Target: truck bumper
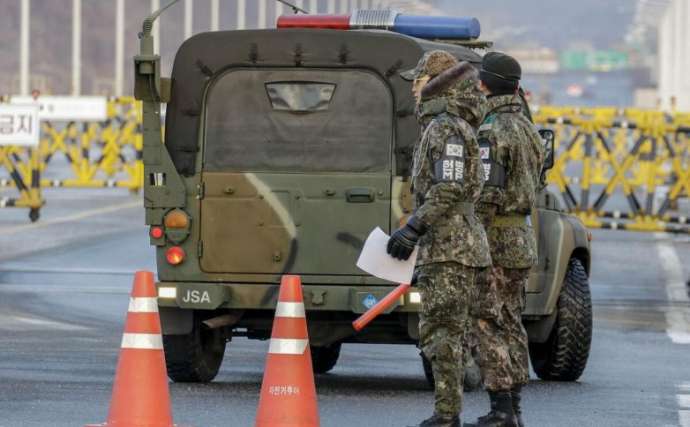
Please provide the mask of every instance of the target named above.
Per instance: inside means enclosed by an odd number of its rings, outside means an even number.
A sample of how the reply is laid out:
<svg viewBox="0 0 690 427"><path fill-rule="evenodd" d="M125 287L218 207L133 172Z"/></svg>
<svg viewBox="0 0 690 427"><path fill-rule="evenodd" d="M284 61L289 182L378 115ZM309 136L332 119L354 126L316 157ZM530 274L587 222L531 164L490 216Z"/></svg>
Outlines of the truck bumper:
<svg viewBox="0 0 690 427"><path fill-rule="evenodd" d="M342 335L344 342L395 343L415 342L419 339L418 330L418 314L421 308L421 298L418 290L414 288L402 297L360 334L352 335L351 322L393 290L395 286L303 285L305 307L309 313L310 337L313 345L330 344L333 335ZM164 334L185 334L191 331L194 311L224 310L242 312L241 319L237 326L247 330L251 333L258 333L257 338L267 338L260 333L270 333L273 314L276 306L280 285L273 284L202 283L197 282L157 282L162 325ZM528 294L527 309L523 315L530 341L543 342L553 326L552 317L541 314L530 314L529 298L537 296Z"/></svg>
<svg viewBox="0 0 690 427"><path fill-rule="evenodd" d="M351 322L393 290L393 286L364 287L360 286L327 286L303 285L303 291L311 345L328 345L336 342L387 343L391 344L414 343L418 340L418 329L419 293L414 289L394 303L389 309L360 333L355 333ZM186 282L157 282L162 328L165 335L177 335L190 333L194 316L205 317L204 310L211 316L225 312L236 312L238 320L232 327L233 335L244 335L251 338L264 339L269 337L280 286L276 284L225 284Z"/></svg>
<svg viewBox="0 0 690 427"><path fill-rule="evenodd" d="M232 309L237 310L275 310L280 285L274 284L226 284L187 282L158 282L157 286L159 296L158 300L161 307L174 307L199 310ZM370 287L333 285L327 286L303 285L304 302L306 310L321 311L339 311L362 314L396 287L393 286L374 286ZM386 314L394 311L416 313L421 308L419 292L414 288L390 307Z"/></svg>

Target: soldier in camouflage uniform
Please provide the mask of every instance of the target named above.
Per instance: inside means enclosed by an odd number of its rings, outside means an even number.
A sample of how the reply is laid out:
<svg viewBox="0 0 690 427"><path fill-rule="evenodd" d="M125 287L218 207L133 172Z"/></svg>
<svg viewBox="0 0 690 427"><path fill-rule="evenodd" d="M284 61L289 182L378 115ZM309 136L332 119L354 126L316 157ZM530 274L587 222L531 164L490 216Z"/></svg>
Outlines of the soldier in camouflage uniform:
<svg viewBox="0 0 690 427"><path fill-rule="evenodd" d="M408 259L417 243L419 247L416 272L418 278L417 285L422 295L422 307L420 315L420 348L431 364L435 383L435 408L433 416L421 423L423 427L441 426L446 427L461 426L459 415L462 407L463 343L468 324L471 289L476 286L476 278L490 263L488 244L485 232L474 210L483 186L483 170L475 132L483 116L484 96L479 89L475 71L469 63L459 63L448 52L434 51L427 54L412 72L403 73L403 77L415 80L414 87L418 95L418 118L424 129L422 139L415 145L412 173L412 188L416 208L406 225L393 234L388 244L388 253L399 259Z"/></svg>
<svg viewBox="0 0 690 427"><path fill-rule="evenodd" d="M521 315L525 302L525 291L531 267L537 263L537 244L529 216L535 206L544 156L542 142L538 132L524 114L518 92L521 69L516 59L494 51L484 57L480 74L482 82L481 86L488 99L488 112L479 130L478 137L486 174L486 180L478 210L488 236L493 266L478 280L478 291L480 300L476 331L479 343L479 360L486 388L491 399L491 412L478 420L478 427L523 426L520 405L520 388L528 382L528 346L527 335L521 321Z"/></svg>

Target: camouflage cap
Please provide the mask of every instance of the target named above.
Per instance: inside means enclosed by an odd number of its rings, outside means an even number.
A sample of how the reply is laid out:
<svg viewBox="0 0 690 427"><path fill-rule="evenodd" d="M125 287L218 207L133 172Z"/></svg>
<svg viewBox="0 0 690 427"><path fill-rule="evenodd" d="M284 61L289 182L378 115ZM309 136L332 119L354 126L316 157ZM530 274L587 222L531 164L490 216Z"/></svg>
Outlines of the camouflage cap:
<svg viewBox="0 0 690 427"><path fill-rule="evenodd" d="M420 60L415 68L407 71L401 72L400 75L404 80L412 81L422 76L427 75L433 78L450 68L458 64L459 61L451 54L445 51L439 50L435 50L425 53L424 55Z"/></svg>

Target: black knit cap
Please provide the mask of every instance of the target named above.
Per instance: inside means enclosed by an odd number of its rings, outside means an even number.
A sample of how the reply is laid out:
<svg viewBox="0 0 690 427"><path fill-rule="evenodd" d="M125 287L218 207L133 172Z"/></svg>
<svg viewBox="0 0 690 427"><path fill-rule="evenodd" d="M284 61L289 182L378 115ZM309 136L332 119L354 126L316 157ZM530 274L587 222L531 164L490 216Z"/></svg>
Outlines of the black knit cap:
<svg viewBox="0 0 690 427"><path fill-rule="evenodd" d="M520 64L511 56L498 52L489 52L483 57L482 66L480 73L481 80L494 95L511 94L515 92L518 88L522 73Z"/></svg>

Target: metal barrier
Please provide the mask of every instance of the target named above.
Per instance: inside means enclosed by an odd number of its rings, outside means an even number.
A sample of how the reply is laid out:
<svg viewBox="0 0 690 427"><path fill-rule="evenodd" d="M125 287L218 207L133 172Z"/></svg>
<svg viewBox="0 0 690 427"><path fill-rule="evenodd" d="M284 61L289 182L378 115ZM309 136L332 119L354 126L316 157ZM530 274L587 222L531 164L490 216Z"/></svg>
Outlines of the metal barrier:
<svg viewBox="0 0 690 427"><path fill-rule="evenodd" d="M567 209L580 217L588 227L645 231L690 232L689 219L678 211L678 202L690 195L690 115L674 114L636 110L548 108L539 108L535 115L535 121L541 125L551 127L556 131L556 159L554 167L548 174L548 181L557 188Z"/></svg>
<svg viewBox="0 0 690 427"><path fill-rule="evenodd" d="M18 207L19 208L29 208L29 217L32 222L38 221L40 214L40 209L44 204L39 183L41 166L39 151L34 149L23 149L18 147L8 146L0 146L0 165L9 173L10 179L0 179L0 185L4 186L11 182L19 193L19 197L0 197L0 208Z"/></svg>
<svg viewBox="0 0 690 427"><path fill-rule="evenodd" d="M677 210L679 201L690 196L690 114L666 114L659 112L605 108L580 109L574 108L540 107L534 114L536 124L553 128L556 133L556 162L547 179L561 195L565 209L579 216L588 227L648 231L690 232L690 221ZM9 177L0 180L0 187L15 187L19 192L19 198L0 198L0 206L29 207L31 220L36 220L43 202L41 187L97 188L102 187L125 188L137 193L142 187L144 176L142 157L141 110L133 98L120 98L109 101L106 122L55 124L43 121L41 139L38 149L15 147L0 147L0 166L7 170ZM55 164L60 156L66 160L61 166Z"/></svg>
<svg viewBox="0 0 690 427"><path fill-rule="evenodd" d="M107 120L103 122L79 122L53 123L49 121L41 121L41 137L38 148L8 146L0 147L0 166L7 171L8 176L0 179L0 187L15 187L19 192L19 198L0 198L0 207L29 207L30 220L37 221L43 201L41 188L52 187L83 188L98 188L107 187L124 188L137 193L143 186L144 175L142 158L143 142L141 131L141 108L133 98L117 98L109 101L107 105ZM55 165L60 157L66 161L61 165Z"/></svg>
<svg viewBox="0 0 690 427"><path fill-rule="evenodd" d="M119 98L108 103L108 120L102 123L80 123L71 122L59 129L49 122L43 122L43 136L40 147L43 169L47 168L56 156L62 155L68 162L72 176L66 178L41 180L41 187L61 187L84 188L113 187L126 188L134 192L139 191L143 184L143 166L142 159L143 141L141 133L141 110L133 98Z"/></svg>

